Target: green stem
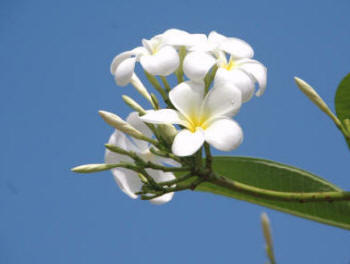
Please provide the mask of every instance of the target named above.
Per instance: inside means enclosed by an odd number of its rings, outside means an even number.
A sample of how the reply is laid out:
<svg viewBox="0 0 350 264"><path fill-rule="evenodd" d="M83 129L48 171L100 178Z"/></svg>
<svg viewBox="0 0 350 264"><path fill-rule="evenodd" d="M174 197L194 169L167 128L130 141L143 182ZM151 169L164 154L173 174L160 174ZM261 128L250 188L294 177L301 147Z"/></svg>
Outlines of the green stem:
<svg viewBox="0 0 350 264"><path fill-rule="evenodd" d="M158 183L158 185L165 186L170 186L186 180L195 176L191 174L187 174L183 176L182 176L170 181L162 182Z"/></svg>
<svg viewBox="0 0 350 264"><path fill-rule="evenodd" d="M167 92L170 92L171 88L165 76L160 76L160 77Z"/></svg>
<svg viewBox="0 0 350 264"><path fill-rule="evenodd" d="M145 71L144 70L145 75L148 80L152 85L160 94L163 99L166 103L169 101L168 97L166 93L159 82L156 77L152 75Z"/></svg>
<svg viewBox="0 0 350 264"><path fill-rule="evenodd" d="M182 159L178 157L173 154L168 152L164 152L151 147L150 150L150 152L156 155L161 157L168 158L172 159L180 163L184 162L183 161Z"/></svg>
<svg viewBox="0 0 350 264"><path fill-rule="evenodd" d="M204 146L206 157L206 168L209 170L213 169L212 168L212 158L209 144L207 143L205 143Z"/></svg>
<svg viewBox="0 0 350 264"><path fill-rule="evenodd" d="M202 146L197 152L195 155L195 169L198 170L202 167Z"/></svg>
<svg viewBox="0 0 350 264"><path fill-rule="evenodd" d="M180 61L179 66L175 73L178 81L178 83L180 83L184 81L183 74L183 64L184 58L186 54L186 48L184 47L180 47L179 52L179 57Z"/></svg>
<svg viewBox="0 0 350 264"><path fill-rule="evenodd" d="M120 154L128 156L134 160L137 166L138 165L139 165L144 168L151 168L157 170L161 170L167 172L175 172L188 171L191 169L187 167L168 167L160 165L154 163L149 161L147 162L138 156L135 152L131 151L127 151L117 146L110 144L105 144L105 147L111 151Z"/></svg>
<svg viewBox="0 0 350 264"><path fill-rule="evenodd" d="M176 192L186 190L193 190L200 184L205 180L201 178L199 178L194 181L190 183L186 184L178 185L176 187L168 188L162 190L153 192L155 194L151 196L143 195L141 197L142 200L150 200L171 192ZM139 192L138 194L140 194Z"/></svg>
<svg viewBox="0 0 350 264"><path fill-rule="evenodd" d="M191 169L187 167L168 167L160 165L150 162L144 162L144 167L147 168L151 168L156 170L160 170L166 172L179 172L188 171Z"/></svg>
<svg viewBox="0 0 350 264"><path fill-rule="evenodd" d="M298 202L302 203L307 202L326 202L341 201L350 200L350 192L341 191L337 192L308 192L304 193L290 192L283 192L265 189L259 188L238 182L234 181L222 176L211 174L209 177L208 181L215 184L238 192L243 193L249 194L249 195L272 200Z"/></svg>
<svg viewBox="0 0 350 264"><path fill-rule="evenodd" d="M215 77L217 71L219 66L215 65L210 72L209 71L205 77L205 95L209 90L209 88Z"/></svg>

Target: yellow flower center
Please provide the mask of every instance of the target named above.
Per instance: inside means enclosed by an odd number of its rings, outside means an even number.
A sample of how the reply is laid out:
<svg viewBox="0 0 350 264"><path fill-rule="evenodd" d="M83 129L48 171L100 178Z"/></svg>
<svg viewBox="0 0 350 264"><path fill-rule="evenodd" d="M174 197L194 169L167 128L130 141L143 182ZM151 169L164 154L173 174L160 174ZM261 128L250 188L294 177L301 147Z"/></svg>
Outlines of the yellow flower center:
<svg viewBox="0 0 350 264"><path fill-rule="evenodd" d="M229 71L231 70L235 67L235 63L233 59L231 58L229 62L222 65L222 67Z"/></svg>
<svg viewBox="0 0 350 264"><path fill-rule="evenodd" d="M188 122L188 129L193 133L194 133L199 129L205 130L208 126L208 124L207 119L208 119L207 115L203 114L199 116L193 115L190 116Z"/></svg>

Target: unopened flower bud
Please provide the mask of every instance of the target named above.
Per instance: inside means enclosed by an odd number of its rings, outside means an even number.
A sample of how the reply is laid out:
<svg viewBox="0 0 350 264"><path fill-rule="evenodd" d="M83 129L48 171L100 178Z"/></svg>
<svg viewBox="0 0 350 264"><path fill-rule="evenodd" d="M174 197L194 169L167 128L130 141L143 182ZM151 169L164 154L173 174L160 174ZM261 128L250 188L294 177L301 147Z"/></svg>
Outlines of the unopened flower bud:
<svg viewBox="0 0 350 264"><path fill-rule="evenodd" d="M147 184L148 182L147 178L143 175L143 174L139 173L137 174L140 179L142 183Z"/></svg>
<svg viewBox="0 0 350 264"><path fill-rule="evenodd" d="M111 169L120 166L117 164L85 164L87 165L83 165L72 168L71 171L79 173L90 173L103 171Z"/></svg>
<svg viewBox="0 0 350 264"><path fill-rule="evenodd" d="M128 96L126 95L122 95L122 98L126 104L139 113L143 115L143 114L147 113L146 112L138 103Z"/></svg>
<svg viewBox="0 0 350 264"><path fill-rule="evenodd" d="M335 124L339 127L341 126L341 122L340 121L332 112L324 101L314 89L307 83L301 79L297 77L293 77L297 85L302 92L314 103L325 113L333 120Z"/></svg>
<svg viewBox="0 0 350 264"><path fill-rule="evenodd" d="M266 242L267 245L271 248L273 247L272 238L271 236L270 223L269 219L266 213L262 213L261 216L261 220L263 232Z"/></svg>
<svg viewBox="0 0 350 264"><path fill-rule="evenodd" d="M162 138L169 144L172 144L173 141L178 132L175 127L175 126L168 124L160 124L159 126L158 124L158 129L160 133L159 133Z"/></svg>
<svg viewBox="0 0 350 264"><path fill-rule="evenodd" d="M141 95L149 101L152 105L153 107L153 102L151 96L147 90L146 88L141 81L137 76L138 75L134 74L133 75L130 81L130 82Z"/></svg>
<svg viewBox="0 0 350 264"><path fill-rule="evenodd" d="M144 136L141 132L137 130L128 123L122 119L118 116L112 113L105 111L98 111L99 114L103 119L106 123L120 131L125 133L135 138L139 139L143 139L145 137Z"/></svg>

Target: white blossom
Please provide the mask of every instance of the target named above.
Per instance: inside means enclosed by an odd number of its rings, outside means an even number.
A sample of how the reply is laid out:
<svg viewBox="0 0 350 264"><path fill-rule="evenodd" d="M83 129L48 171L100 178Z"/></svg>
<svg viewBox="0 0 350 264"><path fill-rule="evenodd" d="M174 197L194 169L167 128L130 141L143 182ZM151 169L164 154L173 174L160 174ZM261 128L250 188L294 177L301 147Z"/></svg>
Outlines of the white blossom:
<svg viewBox="0 0 350 264"><path fill-rule="evenodd" d="M145 39L142 40L143 46L135 48L135 49L121 53L114 58L111 65L111 72L115 77L116 83L121 86L127 85L135 75L134 71L136 62L139 61L144 69L149 73L153 75L167 76L175 71L179 65L179 56L175 48L167 43L162 37L162 35L157 35L149 40Z"/></svg>
<svg viewBox="0 0 350 264"><path fill-rule="evenodd" d="M128 151L133 151L145 161L150 161L157 164L162 165L163 163L167 163L171 165L176 165L168 159L161 158L155 155L150 152L150 144L144 141L132 138L130 139L122 132L115 130L109 139L108 144L115 145ZM135 171L123 168L115 168L111 170L115 180L123 192L132 198L136 200L137 196L135 193L140 192L143 184ZM141 120L136 112L133 112L128 116L127 121L130 125L143 133L146 137L152 137L152 133L148 127ZM150 169L146 169L147 173L157 182L169 181L175 179L174 173L169 172L165 172L158 170ZM133 163L133 160L129 157L106 150L105 159L106 164L115 164L123 162ZM168 193L150 200L151 203L156 204L162 204L171 200L173 196L173 193Z"/></svg>
<svg viewBox="0 0 350 264"><path fill-rule="evenodd" d="M230 83L223 84L219 87L215 86L209 91L207 95L204 94L204 82L185 81L181 83L171 90L169 94L169 99L177 110L169 109L153 110L147 111L146 115L140 118L146 122L157 124L178 124L184 127L175 137L172 146L172 152L178 156L188 156L194 154L203 144L206 141L214 147L223 151L229 151L238 147L241 143L243 139L243 133L241 128L236 122L231 119L238 111L241 105L241 92Z"/></svg>
<svg viewBox="0 0 350 264"><path fill-rule="evenodd" d="M255 87L255 83L258 83L259 88L255 95L259 96L262 95L266 87L266 77L267 71L264 65L257 61L252 59L254 52L250 45L241 39L235 38L228 38L214 31L209 34L208 38L190 49L191 51L185 58L183 68L186 76L195 81L201 81L212 67L216 64L218 68L214 81L218 87L220 83L232 83L242 92L242 101L246 102L251 98L254 93ZM226 59L228 55L230 59Z"/></svg>

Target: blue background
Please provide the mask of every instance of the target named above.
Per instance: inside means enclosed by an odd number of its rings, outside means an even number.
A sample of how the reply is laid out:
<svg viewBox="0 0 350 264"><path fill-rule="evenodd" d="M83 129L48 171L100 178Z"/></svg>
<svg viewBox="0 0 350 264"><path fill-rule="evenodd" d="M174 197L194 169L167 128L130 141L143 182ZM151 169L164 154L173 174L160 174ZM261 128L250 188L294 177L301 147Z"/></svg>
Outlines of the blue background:
<svg viewBox="0 0 350 264"><path fill-rule="evenodd" d="M244 130L245 140L239 149L229 154L262 157L294 165L311 171L346 189L350 190L349 165L349 152L341 135L326 116L319 111L295 86L292 78L297 75L311 83L333 109L334 92L342 77L350 71L349 1L182 1L93 1L89 0L65 1L34 0L30 1L1 1L0 6L0 136L0 263L238 263L263 263L266 259L259 219L261 212L267 211L272 221L277 260L281 263L350 263L350 237L348 231L298 218L239 201L203 193L182 192L176 194L173 201L163 206L155 206L139 200L131 200L119 190L109 172L87 175L71 174L70 168L79 164L103 162L104 145L112 131L97 115L97 110L104 109L126 117L129 111L120 98L121 93L133 96L144 103L131 87L120 88L116 86L109 72L110 62L116 54L140 45L140 41L173 27L195 32L208 33L212 30L244 39L254 47L256 58L268 66L268 88L263 97L253 99L243 107L237 118Z"/></svg>

